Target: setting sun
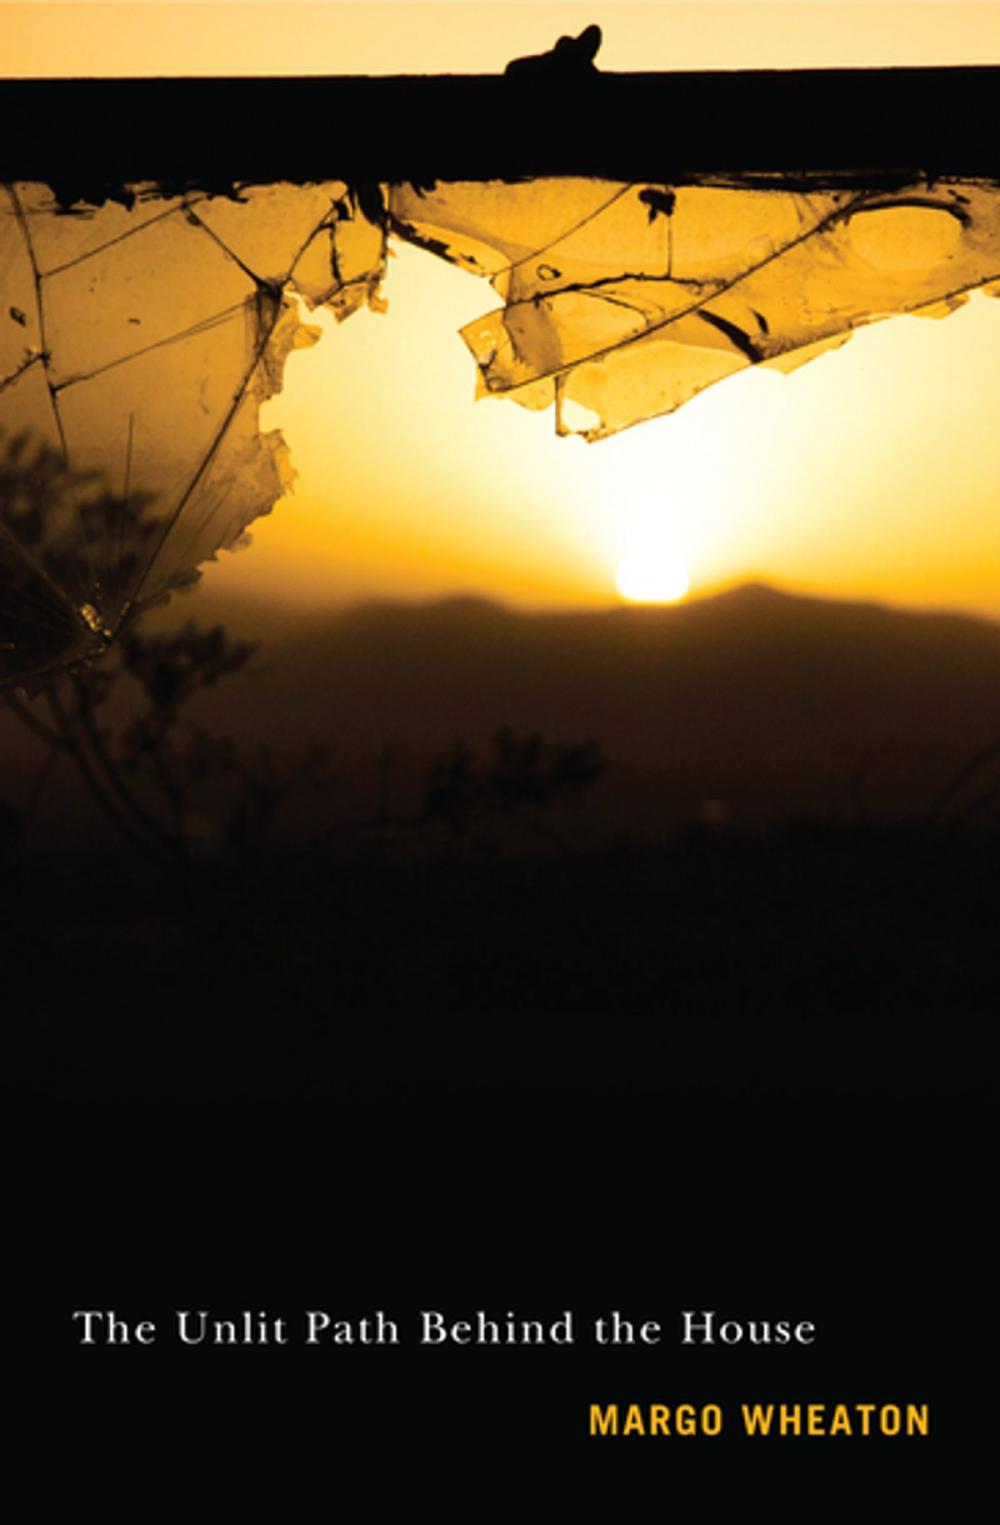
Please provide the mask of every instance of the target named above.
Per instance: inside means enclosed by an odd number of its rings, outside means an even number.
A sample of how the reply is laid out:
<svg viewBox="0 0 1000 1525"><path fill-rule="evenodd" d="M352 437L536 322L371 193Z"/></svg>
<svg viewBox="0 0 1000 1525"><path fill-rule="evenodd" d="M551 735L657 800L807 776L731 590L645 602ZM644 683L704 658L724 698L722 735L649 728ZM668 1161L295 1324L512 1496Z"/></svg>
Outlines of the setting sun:
<svg viewBox="0 0 1000 1525"><path fill-rule="evenodd" d="M686 561L668 535L661 532L636 541L620 562L616 576L616 584L621 595L630 602L649 603L672 603L684 598L690 587L690 574Z"/></svg>

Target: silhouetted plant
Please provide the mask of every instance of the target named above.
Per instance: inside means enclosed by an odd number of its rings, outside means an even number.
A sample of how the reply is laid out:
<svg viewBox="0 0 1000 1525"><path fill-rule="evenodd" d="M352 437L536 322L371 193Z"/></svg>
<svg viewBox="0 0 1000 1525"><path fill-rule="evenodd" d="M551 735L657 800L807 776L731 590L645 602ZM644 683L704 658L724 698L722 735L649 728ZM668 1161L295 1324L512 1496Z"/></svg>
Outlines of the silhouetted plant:
<svg viewBox="0 0 1000 1525"><path fill-rule="evenodd" d="M607 766L598 741L591 739L581 743L563 744L547 744L538 731L519 739L509 727L504 727L495 738L495 762L484 778L487 802L500 809L540 808L580 796L602 776Z"/></svg>
<svg viewBox="0 0 1000 1525"><path fill-rule="evenodd" d="M457 832L464 829L481 796L481 784L476 776L474 756L462 742L456 742L448 753L444 754L434 762L429 773L425 791L424 814L426 818L444 820Z"/></svg>
<svg viewBox="0 0 1000 1525"><path fill-rule="evenodd" d="M479 767L474 754L460 741L434 762L429 773L424 798L424 819L445 821L457 832L464 832L474 820L514 813L523 821L550 807L581 797L605 773L607 765L599 743L594 739L568 744L548 744L538 731L519 736L506 726L495 735L492 760Z"/></svg>
<svg viewBox="0 0 1000 1525"><path fill-rule="evenodd" d="M229 849L239 857L250 856L266 846L284 802L297 790L305 788L317 793L326 792L330 783L327 754L324 748L316 744L292 770L278 770L268 746L260 746L253 763L246 763L236 754L234 764L240 787L225 824L225 837Z"/></svg>
<svg viewBox="0 0 1000 1525"><path fill-rule="evenodd" d="M81 633L80 615L93 634L113 610L115 619L126 605L163 529L162 518L149 512L155 500L152 493L128 486L123 497L110 491L101 471L71 467L61 449L22 430L7 437L0 430L0 534L5 542L2 563L6 599L0 629L7 624L21 649L27 645L43 659L73 658L72 643ZM131 443L124 468L129 474Z"/></svg>
<svg viewBox="0 0 1000 1525"><path fill-rule="evenodd" d="M932 805L929 814L930 821L936 824L968 824L974 821L994 826L1000 823L1000 782L996 776L1000 758L1000 742L993 742L973 754L950 778Z"/></svg>
<svg viewBox="0 0 1000 1525"><path fill-rule="evenodd" d="M186 706L205 690L246 669L256 647L231 640L221 625L205 631L191 623L170 636L133 633L99 660L47 683L40 693L48 709L47 721L18 695L8 696L13 711L52 749L49 757L68 756L113 827L136 847L155 856L182 864L188 862L199 844L199 826L206 816L213 820L216 845L243 856L264 847L283 802L295 784L304 781L316 789L325 785L322 753L312 752L297 769L280 773L265 748L251 761L242 756L233 738L213 734L190 720ZM114 725L109 718L109 702L126 684L139 701L139 709Z"/></svg>
<svg viewBox="0 0 1000 1525"><path fill-rule="evenodd" d="M0 431L0 503L4 524L17 541L46 558L54 557L53 570L60 572L57 549L66 536L68 527L74 528L80 500L100 479L99 472L77 470L69 467L62 452L43 440L34 440L27 430L6 437Z"/></svg>
<svg viewBox="0 0 1000 1525"><path fill-rule="evenodd" d="M134 633L122 643L122 664L126 672L138 682L147 697L150 714L156 716L159 724L168 726L181 706L198 692L219 682L224 676L243 670L257 648L249 643L231 643L223 627L219 625L205 632L189 622L182 631L169 636L149 637Z"/></svg>

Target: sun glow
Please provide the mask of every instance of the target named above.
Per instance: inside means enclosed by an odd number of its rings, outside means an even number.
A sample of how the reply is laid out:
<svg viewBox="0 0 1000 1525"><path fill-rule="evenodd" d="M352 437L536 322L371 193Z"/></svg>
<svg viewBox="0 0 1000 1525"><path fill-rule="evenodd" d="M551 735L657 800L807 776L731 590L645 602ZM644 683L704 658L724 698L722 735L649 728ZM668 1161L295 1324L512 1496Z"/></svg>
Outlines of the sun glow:
<svg viewBox="0 0 1000 1525"><path fill-rule="evenodd" d="M691 579L686 560L669 533L649 534L632 545L619 563L616 576L617 589L627 601L640 603L671 603L681 600L689 591Z"/></svg>
<svg viewBox="0 0 1000 1525"><path fill-rule="evenodd" d="M473 402L472 365L458 331L483 310L483 283L422 251L401 245L390 262L387 315L359 312L340 327L320 311L302 315L326 331L322 342L290 357L282 392L266 404L264 428L282 428L298 475L296 492L253 526L254 553L223 558L206 570L206 584L235 597L327 606L367 598L435 599L469 593L533 609L673 601L752 578L811 594L969 609L996 619L1000 584L1000 535L992 486L1000 469L1000 437L992 426L1000 302L978 294L943 323L908 316L864 328L847 345L787 377L755 366L700 394L676 412L593 444L556 436L551 416L493 397Z"/></svg>

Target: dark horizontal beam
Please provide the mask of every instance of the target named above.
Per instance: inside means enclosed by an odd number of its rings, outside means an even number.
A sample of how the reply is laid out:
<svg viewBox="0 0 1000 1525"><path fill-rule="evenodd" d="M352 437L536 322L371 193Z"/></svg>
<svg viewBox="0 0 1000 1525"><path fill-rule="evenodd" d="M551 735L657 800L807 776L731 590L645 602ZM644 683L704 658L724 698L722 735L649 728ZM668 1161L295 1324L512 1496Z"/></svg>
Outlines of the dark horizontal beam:
<svg viewBox="0 0 1000 1525"><path fill-rule="evenodd" d="M99 198L125 184L153 180L168 189L194 185L220 188L235 182L516 178L529 175L589 175L628 180L677 181L710 174L738 177L805 176L852 181L918 173L1000 178L1000 67L833 71L594 74L581 78L482 76L9 81L0 84L0 181L39 179L55 186L65 199Z"/></svg>

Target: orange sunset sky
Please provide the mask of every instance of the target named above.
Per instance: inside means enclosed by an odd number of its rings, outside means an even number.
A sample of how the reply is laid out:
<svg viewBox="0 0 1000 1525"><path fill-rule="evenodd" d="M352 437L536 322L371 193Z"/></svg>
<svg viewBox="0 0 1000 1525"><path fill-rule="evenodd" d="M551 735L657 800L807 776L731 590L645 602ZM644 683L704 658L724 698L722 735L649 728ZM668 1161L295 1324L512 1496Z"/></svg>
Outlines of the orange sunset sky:
<svg viewBox="0 0 1000 1525"><path fill-rule="evenodd" d="M1000 301L977 296L947 320L904 318L871 325L844 347L787 377L751 370L711 389L675 414L596 445L554 437L552 419L495 399L473 401L475 369L457 329L497 305L489 285L410 247L396 247L386 287L388 314L358 313L339 328L320 314L323 341L289 360L283 394L266 406L264 427L282 427L299 475L295 492L253 528L254 548L208 568L205 583L219 593L323 605L371 596L413 598L472 592L524 607L597 606L621 600L615 579L623 562L661 569L664 593L688 576L694 594L757 577L793 591L1000 615ZM598 61L606 70L1000 63L1000 4L466 4L0 4L4 75L490 72L596 19L605 33Z"/></svg>

